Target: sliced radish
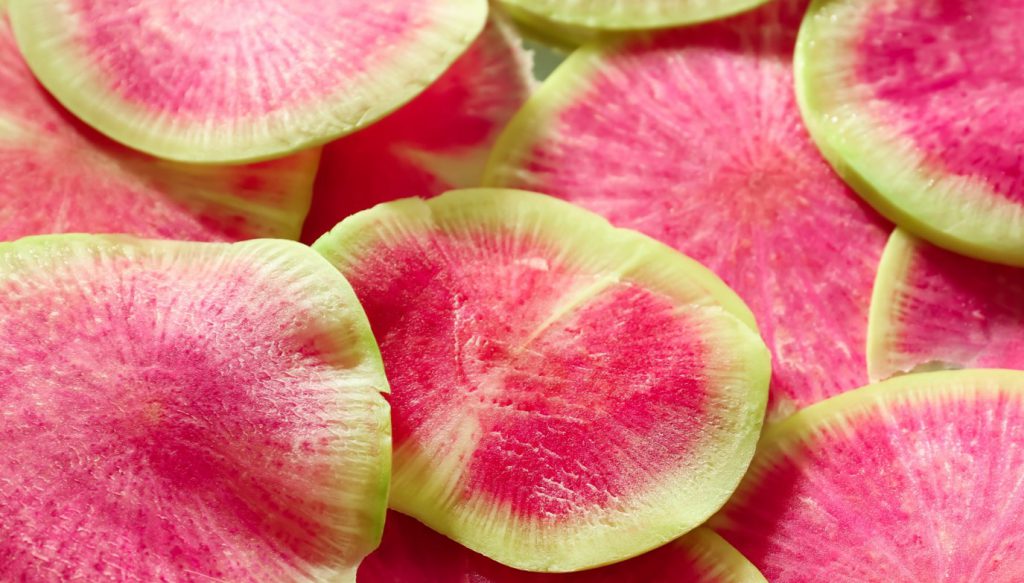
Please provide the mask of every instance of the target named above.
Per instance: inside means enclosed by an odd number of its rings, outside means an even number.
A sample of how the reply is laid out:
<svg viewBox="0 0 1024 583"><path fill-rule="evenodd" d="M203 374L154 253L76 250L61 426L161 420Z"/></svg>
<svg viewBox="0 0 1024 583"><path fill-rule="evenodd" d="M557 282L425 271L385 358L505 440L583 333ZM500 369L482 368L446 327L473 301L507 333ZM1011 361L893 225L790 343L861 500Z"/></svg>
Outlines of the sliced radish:
<svg viewBox="0 0 1024 583"><path fill-rule="evenodd" d="M487 11L487 0L235 0L229 3L207 0L46 0L8 0L17 40L37 77L73 113L115 140L159 157L188 162L236 162L270 158L319 144L366 126L415 97L461 54L483 27Z"/></svg>
<svg viewBox="0 0 1024 583"><path fill-rule="evenodd" d="M1022 171L1024 124L1017 111L1024 96L1024 78L1019 64L1024 57L1024 2L971 0L817 0L810 9L804 23L797 55L798 91L804 116L814 138L836 166L868 201L902 227L941 246L984 259L1024 266L1024 175Z"/></svg>
<svg viewBox="0 0 1024 583"><path fill-rule="evenodd" d="M945 251L898 229L893 234L884 252L875 286L869 328L868 364L872 378L880 380L896 374L938 369L988 367L1022 369L1024 362L1024 269L988 263Z"/></svg>
<svg viewBox="0 0 1024 583"><path fill-rule="evenodd" d="M599 217L556 199L518 190L456 190L431 200L403 199L352 216L314 245L351 280L378 338L391 383L395 446L391 506L494 560L527 571L573 571L620 561L661 545L696 527L723 503L744 472L761 428L769 376L768 353L745 306L723 283L698 264L638 233L615 229Z"/></svg>
<svg viewBox="0 0 1024 583"><path fill-rule="evenodd" d="M82 235L50 235L0 245L0 469L0 581L353 581L358 562L378 544L386 505L390 458L389 407L379 392L388 388L379 354L364 313L346 281L320 257L300 244L269 240L229 244L167 242Z"/></svg>
<svg viewBox="0 0 1024 583"><path fill-rule="evenodd" d="M1024 509L1024 490L1020 486L1024 468L1024 373L1015 371L973 370L909 375L853 391L805 409L765 432L753 464L737 494L709 524L774 582L836 581L894 583L949 582L1010 582L1024 580L1024 561L1021 556L1024 527L1017 518Z"/></svg>

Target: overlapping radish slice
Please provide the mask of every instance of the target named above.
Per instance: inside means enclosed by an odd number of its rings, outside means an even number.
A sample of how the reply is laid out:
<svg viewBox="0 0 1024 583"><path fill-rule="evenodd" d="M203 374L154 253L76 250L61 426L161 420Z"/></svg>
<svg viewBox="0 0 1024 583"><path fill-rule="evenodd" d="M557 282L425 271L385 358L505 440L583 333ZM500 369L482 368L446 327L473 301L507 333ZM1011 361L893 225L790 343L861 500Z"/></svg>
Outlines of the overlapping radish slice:
<svg viewBox="0 0 1024 583"><path fill-rule="evenodd" d="M80 118L116 140L159 157L188 162L227 162L265 159L313 146L364 127L415 97L459 56L483 27L487 11L487 0L236 0L228 3L205 0L50 0L9 0L8 4L20 46L36 75L55 96Z"/></svg>
<svg viewBox="0 0 1024 583"><path fill-rule="evenodd" d="M880 380L896 374L934 369L991 367L1023 369L1024 363L1024 269L994 264L958 255L934 246L898 228L892 235L883 255L875 286L869 328L868 364L872 378Z"/></svg>
<svg viewBox="0 0 1024 583"><path fill-rule="evenodd" d="M656 550L630 560L606 567L574 573L558 574L524 572L507 567L471 551L404 515L391 510L388 514L381 546L361 563L357 578L359 583L444 583L461 582L484 583L651 583L675 581L690 583L766 583L762 575L741 555L720 537L706 528L698 528L682 538Z"/></svg>
<svg viewBox="0 0 1024 583"><path fill-rule="evenodd" d="M904 376L841 395L802 411L766 431L750 470L733 499L709 524L774 582L839 581L917 583L924 581L1009 582L1024 580L1024 563L1019 552L1024 541L1024 527L1017 518L1024 507L1024 372L976 369Z"/></svg>
<svg viewBox="0 0 1024 583"><path fill-rule="evenodd" d="M744 472L761 427L769 377L768 353L745 306L723 283L698 264L638 233L614 229L600 217L552 198L517 190L456 190L431 200L403 199L352 216L314 245L352 282L379 341L391 384L395 446L391 506L498 562L528 571L573 571L620 561L661 545L696 527L723 503Z"/></svg>
<svg viewBox="0 0 1024 583"><path fill-rule="evenodd" d="M1017 108L1024 95L1024 79L1018 63L1024 58L1024 1L987 2L982 0L818 0L812 5L803 26L797 55L800 104L812 135L829 158L868 201L902 227L941 246L984 259L1024 266L1024 185L1019 144L1024 140L1024 125Z"/></svg>
<svg viewBox="0 0 1024 583"><path fill-rule="evenodd" d="M565 25L584 28L614 30L661 28L701 22L721 18L748 10L765 3L768 0L500 0L506 6L526 14L532 21L543 20L550 21L554 26Z"/></svg>
<svg viewBox="0 0 1024 583"><path fill-rule="evenodd" d="M265 240L228 244L149 241L114 236L50 235L0 244L0 480L0 581L353 581L359 563L379 542L386 504L390 458L389 407L379 392L387 389L380 356L363 311L347 282L317 254L295 242Z"/></svg>
<svg viewBox="0 0 1024 583"><path fill-rule="evenodd" d="M325 147L314 191L313 204L303 230L303 240L311 243L347 216L380 203L410 196L433 196L455 188L479 186L488 154L500 131L528 97L533 85L530 69L530 56L523 49L517 34L500 14L493 14L482 34L443 76L410 103L371 127L331 143Z"/></svg>
<svg viewBox="0 0 1024 583"><path fill-rule="evenodd" d="M0 242L25 236L65 232L118 232L153 238L212 241L229 241L260 237L297 238L309 205L318 152L310 151L270 162L240 166L200 166L162 161L118 145L75 119L37 83L19 53L4 8L0 4L0 176Z"/></svg>
<svg viewBox="0 0 1024 583"><path fill-rule="evenodd" d="M549 78L507 129L495 149L485 183L548 193L602 214L617 226L635 229L675 247L715 271L751 306L774 357L770 416L782 417L796 409L867 382L864 351L867 316L874 273L890 227L833 173L803 129L793 93L792 50L805 2L786 0L730 21L641 37L628 37L617 44L591 45L578 51Z"/></svg>

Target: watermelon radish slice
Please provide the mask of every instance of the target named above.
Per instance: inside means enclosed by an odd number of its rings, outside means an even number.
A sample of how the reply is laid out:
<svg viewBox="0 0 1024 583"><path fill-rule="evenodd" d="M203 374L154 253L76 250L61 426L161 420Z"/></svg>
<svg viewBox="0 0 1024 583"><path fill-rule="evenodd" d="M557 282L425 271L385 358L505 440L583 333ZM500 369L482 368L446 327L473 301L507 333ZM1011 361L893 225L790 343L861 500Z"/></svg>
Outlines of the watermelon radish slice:
<svg viewBox="0 0 1024 583"><path fill-rule="evenodd" d="M479 186L487 157L499 132L525 101L534 84L530 71L530 55L525 52L515 31L500 15L494 14L480 36L442 77L410 103L371 127L331 143L325 147L314 190L313 204L303 230L303 241L312 243L347 216L380 203L410 196L433 196L455 188Z"/></svg>
<svg viewBox="0 0 1024 583"><path fill-rule="evenodd" d="M550 197L498 188L452 191L430 200L403 199L351 216L314 245L352 281L378 339L391 383L395 447L391 507L503 564L530 571L573 571L617 562L666 543L699 525L726 500L746 468L762 424L769 374L768 355L746 307L722 282L696 263L637 233L615 229L596 215Z"/></svg>
<svg viewBox="0 0 1024 583"><path fill-rule="evenodd" d="M912 0L818 0L812 5L802 28L797 57L798 91L809 130L832 162L866 200L904 228L937 244L961 253L1001 263L1024 265L1024 182L1019 144L1024 140L1024 123L1020 119L1018 105L1024 97L1024 80L1019 64L1024 57L1024 2Z"/></svg>
<svg viewBox="0 0 1024 583"><path fill-rule="evenodd" d="M0 477L0 581L353 581L360 560L378 544L386 505L390 457L389 410L380 392L388 388L378 350L361 307L344 279L323 259L299 243L271 240L224 244L147 241L115 236L49 235L0 244Z"/></svg>
<svg viewBox="0 0 1024 583"><path fill-rule="evenodd" d="M774 582L839 581L901 583L939 582L1011 582L1024 580L1024 563L1020 551L1024 528L1018 519L1024 507L1024 491L1019 487L1024 470L1024 372L996 370L933 372L901 377L835 397L800 412L766 431L751 469L737 494L709 524Z"/></svg>
<svg viewBox="0 0 1024 583"><path fill-rule="evenodd" d="M186 162L234 162L266 159L317 145L366 126L415 97L461 54L483 27L487 11L487 0L236 0L228 3L205 0L109 0L98 2L91 0L9 0L9 8L19 44L39 80L73 113L117 141L159 157Z"/></svg>
<svg viewBox="0 0 1024 583"><path fill-rule="evenodd" d="M651 583L675 581L690 583L766 583L765 579L746 559L714 532L704 528L697 528L682 538L656 550L630 560L594 570L566 574L532 573L512 569L471 551L404 515L392 511L388 513L381 546L367 557L360 566L357 577L358 583L449 583L456 582L489 583Z"/></svg>
<svg viewBox="0 0 1024 583"><path fill-rule="evenodd" d="M785 0L734 20L580 49L548 79L498 140L484 183L546 192L602 214L617 226L636 229L683 252L712 269L750 305L774 356L770 418L781 418L798 408L866 383L864 347L870 296L875 272L890 226L848 189L823 160L802 127L792 91L791 55L804 2Z"/></svg>
<svg viewBox="0 0 1024 583"><path fill-rule="evenodd" d="M532 16L531 21L544 20L552 22L555 26L562 25L590 28L615 30L661 28L712 20L749 10L764 3L768 0L543 0L500 0L504 5Z"/></svg>
<svg viewBox="0 0 1024 583"><path fill-rule="evenodd" d="M162 161L118 145L78 121L51 98L36 81L20 56L8 21L0 5L0 176L0 242L30 235L64 232L121 232L152 238L229 241L260 237L297 238L309 204L318 154L313 150L271 162L242 166L198 166Z"/></svg>
<svg viewBox="0 0 1024 583"><path fill-rule="evenodd" d="M875 286L869 326L868 364L871 377L880 380L896 374L934 369L994 367L1024 369L1024 269L993 264L958 255L936 247L897 228L884 251Z"/></svg>

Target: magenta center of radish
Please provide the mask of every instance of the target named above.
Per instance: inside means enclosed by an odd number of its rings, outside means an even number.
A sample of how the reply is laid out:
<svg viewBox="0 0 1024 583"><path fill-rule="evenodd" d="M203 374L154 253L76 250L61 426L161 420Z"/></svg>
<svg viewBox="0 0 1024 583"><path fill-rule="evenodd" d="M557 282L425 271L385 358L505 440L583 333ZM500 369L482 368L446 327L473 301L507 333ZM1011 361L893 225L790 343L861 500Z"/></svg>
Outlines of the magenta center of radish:
<svg viewBox="0 0 1024 583"><path fill-rule="evenodd" d="M9 279L2 289L6 314L19 314L18 319L0 319L0 442L6 445L0 453L0 556L16 557L26 549L64 545L52 554L73 558L67 564L47 564L60 579L104 579L129 571L146 580L158 580L161 573L198 574L239 581L256 572L281 574L280 569L329 564L337 558L333 532L324 517L337 512L315 494L337 482L331 452L344 445L331 410L337 406L329 387L310 382L315 375L335 375L323 354L333 341L315 328L298 324L291 298L272 299L260 290L266 281L238 265L222 266L219 281L209 273L177 265L172 279L161 266L126 259L86 266L76 263L41 280ZM106 272L110 277L77 278L83 268ZM37 559L15 560L13 565L40 564Z"/></svg>
<svg viewBox="0 0 1024 583"><path fill-rule="evenodd" d="M1024 124L1020 124L1020 103L1024 102L1024 77L1020 64L1024 59L1024 1L990 2L983 0L928 0L901 2L875 1L869 14L861 21L856 64L859 81L866 84L879 103L871 111L912 139L925 154L926 162L948 173L984 180L995 192L1017 202L1024 202L1024 155L1019 144L1024 143Z"/></svg>
<svg viewBox="0 0 1024 583"><path fill-rule="evenodd" d="M663 471L681 466L708 427L708 391L701 373L706 363L700 330L667 298L628 283L614 283L571 309L562 309L562 302L595 283L594 278L554 259L552 250L498 232L478 241L436 233L427 241L408 241L374 253L348 275L363 302L380 344L391 383L395 448L431 451L456 439L472 439L464 485L467 495L484 495L510 506L517 515L557 517L578 514L589 508L614 505L614 498L639 492Z"/></svg>
<svg viewBox="0 0 1024 583"><path fill-rule="evenodd" d="M383 62L388 54L421 29L426 0L355 2L312 0L217 2L210 0L183 0L143 3L132 0L77 0L73 3L86 45L107 75L122 82L111 84L122 98L160 114L189 115L195 118L257 116L318 101L326 89L332 91Z"/></svg>

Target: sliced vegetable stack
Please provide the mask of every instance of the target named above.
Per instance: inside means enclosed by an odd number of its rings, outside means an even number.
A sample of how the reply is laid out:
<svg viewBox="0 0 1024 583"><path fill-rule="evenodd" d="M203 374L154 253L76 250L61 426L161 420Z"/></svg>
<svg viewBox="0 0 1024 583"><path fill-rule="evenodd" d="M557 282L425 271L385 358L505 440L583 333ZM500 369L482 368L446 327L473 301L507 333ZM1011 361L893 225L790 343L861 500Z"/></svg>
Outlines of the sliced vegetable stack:
<svg viewBox="0 0 1024 583"><path fill-rule="evenodd" d="M0 4L0 176L0 242L25 236L65 232L116 232L154 238L213 241L230 241L260 237L297 238L310 202L318 152L309 151L278 160L243 166L201 166L168 162L129 149L109 140L72 116L38 84L19 53L4 8Z"/></svg>
<svg viewBox="0 0 1024 583"><path fill-rule="evenodd" d="M774 582L847 580L897 583L929 581L1017 581L1024 578L1024 561L1020 557L1024 528L1016 519L1024 504L1019 484L1024 464L1024 372L976 370L910 375L841 395L800 412L766 432L752 467L736 495L710 525Z"/></svg>
<svg viewBox="0 0 1024 583"><path fill-rule="evenodd" d="M387 496L390 444L388 406L379 391L388 390L379 354L363 311L345 280L317 254L295 243L261 240L231 245L148 241L119 237L54 234L0 245L0 427L0 581L130 580L352 581L358 564L379 542Z"/></svg>
<svg viewBox="0 0 1024 583"><path fill-rule="evenodd" d="M0 0L0 581L217 581L379 583L825 583L1024 582L1024 488L1024 128L1016 109L1024 96L1024 0L147 0Z"/></svg>
<svg viewBox="0 0 1024 583"><path fill-rule="evenodd" d="M1020 147L1024 133L1018 105L1024 97L1024 79L1018 63L1024 58L1024 2L1013 0L1007 2L916 0L817 0L803 25L797 59L799 74L797 87L808 128L829 158L865 198L902 227L937 244L965 254L1002 263L1024 265L1024 183Z"/></svg>
<svg viewBox="0 0 1024 583"><path fill-rule="evenodd" d="M751 306L774 357L770 417L781 418L800 407L866 383L864 348L867 316L875 269L890 228L833 173L804 130L793 95L792 52L805 2L786 0L731 21L586 47L575 53L542 87L507 129L491 159L488 184L529 189L556 196L604 215L616 226L636 229L692 256L724 279Z"/></svg>
<svg viewBox="0 0 1024 583"><path fill-rule="evenodd" d="M719 279L693 261L637 233L616 230L599 217L547 196L496 189L454 191L430 200L404 199L352 216L314 245L349 279L367 311L391 380L395 449L390 505L474 550L512 567L537 571L573 571L617 562L663 544L698 526L724 502L744 472L762 425L769 376L768 355L746 307Z"/></svg>
<svg viewBox="0 0 1024 583"><path fill-rule="evenodd" d="M486 0L238 0L229 3L204 0L103 0L8 0L12 21L25 57L43 84L76 115L109 136L132 147L168 159L193 162L225 162L263 159L293 152L359 130L413 98L453 62L483 27L487 10Z"/></svg>

